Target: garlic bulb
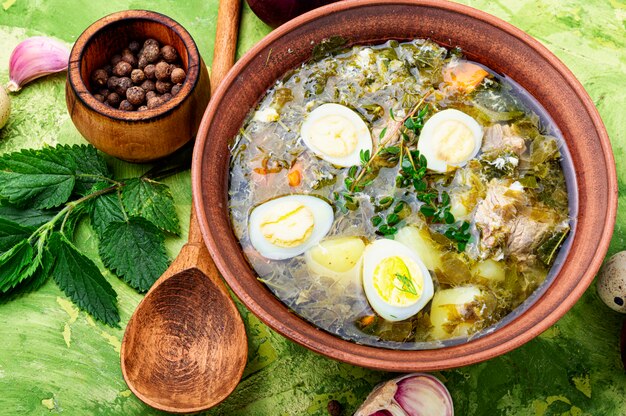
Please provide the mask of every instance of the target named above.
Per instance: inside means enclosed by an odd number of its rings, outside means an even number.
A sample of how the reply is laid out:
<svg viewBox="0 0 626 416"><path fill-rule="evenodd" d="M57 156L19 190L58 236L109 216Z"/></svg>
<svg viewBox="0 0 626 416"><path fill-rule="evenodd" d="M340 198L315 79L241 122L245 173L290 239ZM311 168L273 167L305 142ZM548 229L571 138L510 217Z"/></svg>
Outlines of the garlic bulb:
<svg viewBox="0 0 626 416"><path fill-rule="evenodd" d="M436 378L427 374L414 373L387 381L376 386L354 416L453 416L454 412L452 399L446 387Z"/></svg>
<svg viewBox="0 0 626 416"><path fill-rule="evenodd" d="M70 52L68 48L62 43L56 40L49 38L40 36L27 39L19 44L12 52L9 63L9 81L7 88L9 92L14 92L18 91L27 83L37 78L50 74L67 70Z"/></svg>
<svg viewBox="0 0 626 416"><path fill-rule="evenodd" d="M0 86L0 129L2 129L6 124L10 115L11 105L10 98L3 86Z"/></svg>

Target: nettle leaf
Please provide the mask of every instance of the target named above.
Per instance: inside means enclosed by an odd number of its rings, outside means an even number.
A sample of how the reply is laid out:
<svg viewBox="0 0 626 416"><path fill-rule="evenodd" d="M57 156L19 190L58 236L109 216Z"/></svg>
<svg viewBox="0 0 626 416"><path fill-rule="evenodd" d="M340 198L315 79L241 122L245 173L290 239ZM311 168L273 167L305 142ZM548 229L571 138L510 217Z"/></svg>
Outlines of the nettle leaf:
<svg viewBox="0 0 626 416"><path fill-rule="evenodd" d="M50 238L48 249L55 254L55 261L50 274L57 284L72 301L95 318L109 325L119 327L120 318L117 306L117 294L92 260L79 252L65 236L55 232Z"/></svg>
<svg viewBox="0 0 626 416"><path fill-rule="evenodd" d="M14 247L21 241L29 238L35 229L29 227L25 227L9 220L0 218L0 254L8 251Z"/></svg>
<svg viewBox="0 0 626 416"><path fill-rule="evenodd" d="M33 263L34 251L28 240L24 239L12 247L11 249L0 256L0 292L5 293L11 290L22 281L31 275L35 271L35 267L30 267Z"/></svg>
<svg viewBox="0 0 626 416"><path fill-rule="evenodd" d="M100 196L94 199L89 206L89 211L91 223L99 238L101 238L107 226L112 222L125 221L126 217L124 213L124 209L120 194L117 192L112 192ZM91 191L93 192L107 188L110 184L103 182L95 184Z"/></svg>
<svg viewBox="0 0 626 416"><path fill-rule="evenodd" d="M126 180L126 185L122 191L122 200L125 208L131 216L139 216L144 218L151 222L159 228L165 231L178 235L180 231L179 221L175 209L173 197L169 189L166 185L143 178Z"/></svg>
<svg viewBox="0 0 626 416"><path fill-rule="evenodd" d="M75 180L74 191L79 194L84 195L88 193L96 183L102 180L96 176L111 178L111 173L105 160L95 147L88 145L77 145L71 146L65 145L61 145L56 148L61 155L72 160L75 166L76 182Z"/></svg>
<svg viewBox="0 0 626 416"><path fill-rule="evenodd" d="M29 208L23 209L11 206L0 206L0 218L7 220L25 227L37 227L52 220L59 211L53 210L41 210Z"/></svg>
<svg viewBox="0 0 626 416"><path fill-rule="evenodd" d="M45 148L40 150L27 150L3 155L0 159L0 198L4 198L14 205L23 206L28 205L33 208L51 208L65 203L71 195L75 182L74 172L76 167L72 159L64 157L52 148Z"/></svg>
<svg viewBox="0 0 626 416"><path fill-rule="evenodd" d="M162 232L150 222L143 218L137 217L132 217L127 221L113 222L108 225L101 238L100 245L100 255L106 267L110 269L135 289L141 292L146 292L152 285L167 269L169 261L165 251L164 240Z"/></svg>
<svg viewBox="0 0 626 416"><path fill-rule="evenodd" d="M5 303L18 297L23 294L32 292L42 287L49 277L51 268L54 263L54 257L48 250L44 250L40 259L33 267L33 274L25 278L12 289L5 293L0 298L0 304ZM28 268L26 272L30 271Z"/></svg>

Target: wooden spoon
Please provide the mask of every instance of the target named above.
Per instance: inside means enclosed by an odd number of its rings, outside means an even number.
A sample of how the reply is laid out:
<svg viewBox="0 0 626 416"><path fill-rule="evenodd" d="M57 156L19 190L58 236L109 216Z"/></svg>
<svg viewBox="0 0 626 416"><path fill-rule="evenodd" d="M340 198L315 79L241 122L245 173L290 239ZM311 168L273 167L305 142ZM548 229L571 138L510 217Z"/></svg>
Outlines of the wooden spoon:
<svg viewBox="0 0 626 416"><path fill-rule="evenodd" d="M204 244L195 213L192 207L188 241L172 264L153 286L139 305L128 323L121 347L121 366L123 375L131 391L146 404L160 410L178 413L198 412L211 408L225 399L236 387L242 375L247 359L247 340L244 325L234 303L230 297ZM214 58L212 69L212 88L216 87L234 62L241 0L220 0Z"/></svg>

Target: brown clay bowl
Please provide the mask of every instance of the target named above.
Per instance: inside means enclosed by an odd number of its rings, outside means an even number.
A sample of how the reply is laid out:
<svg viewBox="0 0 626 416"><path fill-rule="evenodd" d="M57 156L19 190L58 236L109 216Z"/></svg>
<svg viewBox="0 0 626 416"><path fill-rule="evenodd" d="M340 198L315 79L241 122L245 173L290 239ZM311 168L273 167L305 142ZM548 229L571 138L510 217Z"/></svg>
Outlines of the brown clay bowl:
<svg viewBox="0 0 626 416"><path fill-rule="evenodd" d="M591 100L575 77L557 58L538 42L520 30L490 15L459 4L429 0L361 0L339 2L306 14L278 28L259 43L238 62L216 92L205 114L196 143L192 172L193 188L198 216L205 241L219 269L235 293L252 312L268 325L290 339L312 350L338 360L366 367L395 371L429 371L463 366L489 359L518 347L543 332L570 309L590 284L606 253L615 222L617 193L615 165L607 133ZM561 131L571 153L565 163L574 227L560 265L542 289L494 328L481 336L437 349L413 351L399 351L359 345L338 338L317 328L295 315L266 289L248 264L232 231L228 212L229 142L236 134L248 112L277 78L311 57L313 46L326 38L339 35L353 44L379 43L391 39L430 38L448 47L460 46L468 57L512 78L533 95L547 110Z"/></svg>
<svg viewBox="0 0 626 416"><path fill-rule="evenodd" d="M132 10L111 14L97 21L85 30L77 40L71 52L66 87L66 102L72 120L82 135L97 148L110 155L132 162L147 162L169 155L181 147L195 136L203 114L209 100L210 90L208 72L192 37L180 24L162 14L141 10ZM157 39L161 45L171 45L177 50L187 77L180 92L169 101L159 107L144 111L124 111L107 106L94 98L91 92L90 77L93 71L103 66L133 39L142 41L149 38Z"/></svg>

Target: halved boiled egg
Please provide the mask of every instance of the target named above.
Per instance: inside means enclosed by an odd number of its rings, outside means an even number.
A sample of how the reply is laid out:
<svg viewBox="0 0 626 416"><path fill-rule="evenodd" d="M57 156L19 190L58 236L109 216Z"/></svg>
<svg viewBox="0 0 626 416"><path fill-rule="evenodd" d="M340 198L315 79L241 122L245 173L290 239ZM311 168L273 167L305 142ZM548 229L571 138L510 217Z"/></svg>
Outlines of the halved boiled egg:
<svg viewBox="0 0 626 416"><path fill-rule="evenodd" d="M307 147L313 151L317 156L337 166L346 167L360 164L360 152L367 150L372 151L372 143L371 134L367 126L357 113L345 106L332 103L320 105L310 113L302 124L300 132L302 138Z"/></svg>
<svg viewBox="0 0 626 416"><path fill-rule="evenodd" d="M316 274L333 278L338 282L348 283L354 278L359 276L362 262L362 257L365 247L365 242L359 237L340 237L325 240L307 250L304 256L309 269Z"/></svg>
<svg viewBox="0 0 626 416"><path fill-rule="evenodd" d="M306 195L290 195L268 201L254 208L250 214L249 221L249 235L252 246L263 256L270 259L281 260L297 256L318 243L325 237L332 225L334 218L333 209L328 203L317 197Z"/></svg>
<svg viewBox="0 0 626 416"><path fill-rule="evenodd" d="M483 128L474 118L458 110L452 109L447 109L437 113L426 121L420 134L418 149L427 160L427 168L439 172L446 172L451 167L458 167L463 166L477 155L482 145Z"/></svg>
<svg viewBox="0 0 626 416"><path fill-rule="evenodd" d="M417 255L405 245L396 241L384 239L375 241L366 247L363 256L363 282L365 293L369 303L376 313L386 320L391 321L398 321L407 319L416 314L423 309L433 296L434 289L432 279L427 268Z"/></svg>

